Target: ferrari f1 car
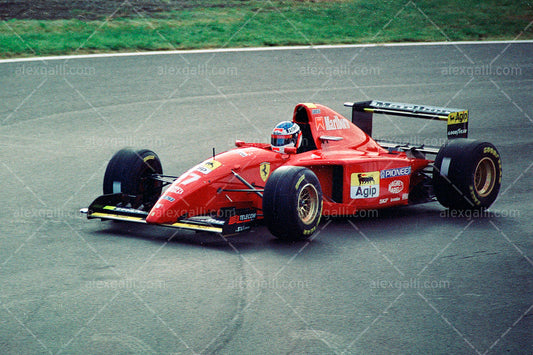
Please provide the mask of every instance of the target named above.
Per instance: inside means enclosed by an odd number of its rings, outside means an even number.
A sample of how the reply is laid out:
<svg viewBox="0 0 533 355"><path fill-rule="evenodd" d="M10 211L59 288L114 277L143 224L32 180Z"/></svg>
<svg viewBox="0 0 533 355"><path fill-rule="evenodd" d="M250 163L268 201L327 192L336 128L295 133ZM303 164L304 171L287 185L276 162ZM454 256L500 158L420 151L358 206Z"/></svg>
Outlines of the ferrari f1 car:
<svg viewBox="0 0 533 355"><path fill-rule="evenodd" d="M298 128L298 142L280 151L276 146L275 140L288 137L273 135L272 144L237 141L234 149L212 156L179 176L164 175L161 163L157 155L151 150L122 149L113 156L106 168L103 185L103 194L82 211L91 219L127 221L230 235L247 230L258 221L263 221L274 236L284 240L308 239L317 229L322 216L351 216L362 210L417 204L436 200L449 209L484 209L489 207L496 198L500 188L502 173L501 159L497 149L490 143L468 139L468 110L376 101L365 101L344 104L352 110L351 121L326 106L308 103L297 104L291 124L296 123ZM416 146L372 139L372 121L374 113L446 121L448 141L443 147Z"/></svg>

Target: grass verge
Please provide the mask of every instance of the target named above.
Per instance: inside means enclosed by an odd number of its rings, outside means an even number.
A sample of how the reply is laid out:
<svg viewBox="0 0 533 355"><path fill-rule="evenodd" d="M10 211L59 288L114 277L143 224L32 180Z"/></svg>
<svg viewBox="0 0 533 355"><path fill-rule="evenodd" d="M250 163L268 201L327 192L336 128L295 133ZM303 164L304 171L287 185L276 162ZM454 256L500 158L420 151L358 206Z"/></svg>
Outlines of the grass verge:
<svg viewBox="0 0 533 355"><path fill-rule="evenodd" d="M345 1L299 1L239 1L237 6L230 1L233 6L217 7L201 7L154 13L133 10L129 16L118 18L110 17L87 21L77 19L57 20L21 20L13 19L0 22L0 57L6 58L13 57L120 51L138 51L207 48L360 43L518 39L533 39L533 3L525 1L491 0L481 2L472 0L452 0L435 2L430 0L410 1L400 0L378 1L359 0Z"/></svg>

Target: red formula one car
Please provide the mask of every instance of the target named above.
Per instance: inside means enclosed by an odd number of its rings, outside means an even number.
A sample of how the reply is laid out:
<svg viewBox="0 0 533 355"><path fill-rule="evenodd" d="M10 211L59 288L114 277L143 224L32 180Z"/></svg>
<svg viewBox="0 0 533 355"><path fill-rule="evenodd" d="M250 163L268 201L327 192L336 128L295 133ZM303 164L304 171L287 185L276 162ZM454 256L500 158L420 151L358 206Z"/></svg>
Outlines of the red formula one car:
<svg viewBox="0 0 533 355"><path fill-rule="evenodd" d="M467 139L468 127L468 111L435 107L375 101L344 103L353 110L351 121L329 108L318 104L303 103L296 106L292 122L286 121L274 129L271 144L237 141L234 149L211 157L192 168L179 177L163 175L161 163L156 154L149 150L122 149L112 157L105 172L103 192L87 209L81 210L90 218L136 222L225 234L232 234L248 230L256 220L263 220L272 234L281 239L292 240L307 238L315 232L322 216L351 216L361 210L374 209L430 202L436 200L446 207L453 209L487 209L496 198L500 187L502 172L500 156L496 148L490 143ZM447 121L448 143L440 148L377 141L372 138L372 113L379 113Z"/></svg>

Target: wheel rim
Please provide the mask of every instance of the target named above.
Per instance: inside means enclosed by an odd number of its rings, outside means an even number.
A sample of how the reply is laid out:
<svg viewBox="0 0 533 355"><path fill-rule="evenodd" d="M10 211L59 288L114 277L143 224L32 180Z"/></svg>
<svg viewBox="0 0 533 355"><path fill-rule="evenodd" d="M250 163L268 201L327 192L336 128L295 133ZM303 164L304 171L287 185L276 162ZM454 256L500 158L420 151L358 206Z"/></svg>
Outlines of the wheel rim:
<svg viewBox="0 0 533 355"><path fill-rule="evenodd" d="M479 161L476 168L474 178L474 183L475 189L477 193L480 197L485 197L489 195L492 191L494 187L496 178L496 167L494 161L488 157L485 157Z"/></svg>
<svg viewBox="0 0 533 355"><path fill-rule="evenodd" d="M311 224L315 219L319 208L318 193L315 187L311 184L306 184L300 191L298 198L298 214L301 221L305 224Z"/></svg>

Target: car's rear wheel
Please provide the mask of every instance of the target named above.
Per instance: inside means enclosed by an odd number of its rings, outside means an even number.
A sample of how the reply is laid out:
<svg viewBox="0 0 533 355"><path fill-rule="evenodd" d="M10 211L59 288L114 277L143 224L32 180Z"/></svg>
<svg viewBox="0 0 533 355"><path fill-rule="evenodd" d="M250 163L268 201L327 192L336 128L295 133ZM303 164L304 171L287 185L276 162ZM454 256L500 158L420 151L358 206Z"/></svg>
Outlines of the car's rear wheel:
<svg viewBox="0 0 533 355"><path fill-rule="evenodd" d="M454 139L440 149L434 164L433 183L436 197L443 206L454 209L486 209L495 201L501 185L502 167L499 153L493 144L469 139Z"/></svg>
<svg viewBox="0 0 533 355"><path fill-rule="evenodd" d="M303 167L286 166L278 168L272 173L267 182L264 190L263 201L263 211L265 222L271 233L279 239L288 241L304 239L308 238L315 232L320 221L322 210L322 192L319 180L311 170Z"/></svg>
<svg viewBox="0 0 533 355"><path fill-rule="evenodd" d="M157 200L161 194L162 188L162 183L151 178L153 174L163 174L162 166L159 158L153 151L146 149L134 150L130 148L124 148L114 154L107 166L104 177L103 188L103 194L122 193L136 196L137 208L141 205L148 210Z"/></svg>

